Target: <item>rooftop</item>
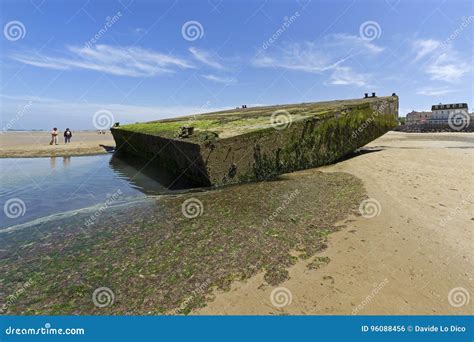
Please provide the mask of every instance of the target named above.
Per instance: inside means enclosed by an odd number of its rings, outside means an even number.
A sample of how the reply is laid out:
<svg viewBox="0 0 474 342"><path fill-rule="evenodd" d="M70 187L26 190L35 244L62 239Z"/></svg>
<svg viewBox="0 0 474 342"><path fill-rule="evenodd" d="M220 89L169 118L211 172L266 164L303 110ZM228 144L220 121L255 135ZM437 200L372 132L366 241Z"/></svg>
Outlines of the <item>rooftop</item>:
<svg viewBox="0 0 474 342"><path fill-rule="evenodd" d="M435 110L452 109L467 109L468 107L467 103L463 103L447 104L441 104L441 103L437 105L432 105L432 106L431 110Z"/></svg>

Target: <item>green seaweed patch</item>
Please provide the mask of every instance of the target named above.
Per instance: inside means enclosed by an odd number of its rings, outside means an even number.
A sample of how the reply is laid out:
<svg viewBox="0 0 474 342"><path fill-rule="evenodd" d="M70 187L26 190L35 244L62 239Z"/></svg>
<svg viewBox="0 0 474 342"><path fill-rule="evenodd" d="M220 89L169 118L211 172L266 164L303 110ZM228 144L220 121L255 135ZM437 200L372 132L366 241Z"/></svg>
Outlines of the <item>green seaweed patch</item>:
<svg viewBox="0 0 474 342"><path fill-rule="evenodd" d="M330 262L330 258L328 257L315 257L314 260L307 264L307 268L311 270L316 270L326 265Z"/></svg>
<svg viewBox="0 0 474 342"><path fill-rule="evenodd" d="M267 270L267 271L264 276L264 279L269 285L276 286L283 282L284 281L289 279L289 272L285 268L279 267L278 266Z"/></svg>
<svg viewBox="0 0 474 342"><path fill-rule="evenodd" d="M142 133L146 134L161 135L165 137L172 138L177 137L180 131L181 127L186 126L190 126L195 127L196 130L210 130L214 127L216 127L219 125L219 121L215 120L185 120L181 121L161 121L145 123L140 123L125 125L119 128L129 131Z"/></svg>
<svg viewBox="0 0 474 342"><path fill-rule="evenodd" d="M309 258L325 248L327 235L338 229L335 225L357 209L365 195L361 181L351 175L343 173L323 173L312 170L283 176L279 181L251 183L227 187L214 191L160 197L141 204L131 204L125 207L109 208L98 217L93 227L84 227L85 213L43 224L40 229L19 230L3 237L3 248L14 252L0 260L3 293L11 294L23 286L30 274L36 274L30 287L8 307L6 314L70 314L119 315L187 314L211 301L213 289L229 290L232 282L245 280L261 272L265 272L264 279L275 286L288 278L288 268L298 260L293 256L295 249ZM92 300L92 294L98 287L107 287L114 292L114 303L104 307L97 307ZM183 216L183 204L188 199L197 203L196 198L203 204L195 217Z"/></svg>

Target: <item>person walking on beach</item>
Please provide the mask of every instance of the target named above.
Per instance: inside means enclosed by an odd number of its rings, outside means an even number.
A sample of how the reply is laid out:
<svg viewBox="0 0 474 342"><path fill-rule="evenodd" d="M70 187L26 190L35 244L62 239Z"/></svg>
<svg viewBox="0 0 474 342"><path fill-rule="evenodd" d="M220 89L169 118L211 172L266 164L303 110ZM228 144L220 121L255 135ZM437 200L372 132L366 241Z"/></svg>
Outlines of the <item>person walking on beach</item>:
<svg viewBox="0 0 474 342"><path fill-rule="evenodd" d="M67 129L64 131L65 144L70 143L71 137L72 137L72 133L69 128L65 128Z"/></svg>
<svg viewBox="0 0 474 342"><path fill-rule="evenodd" d="M54 142L55 145L58 145L58 133L59 133L56 127L51 131L52 140L51 138L50 146L51 144L52 146Z"/></svg>

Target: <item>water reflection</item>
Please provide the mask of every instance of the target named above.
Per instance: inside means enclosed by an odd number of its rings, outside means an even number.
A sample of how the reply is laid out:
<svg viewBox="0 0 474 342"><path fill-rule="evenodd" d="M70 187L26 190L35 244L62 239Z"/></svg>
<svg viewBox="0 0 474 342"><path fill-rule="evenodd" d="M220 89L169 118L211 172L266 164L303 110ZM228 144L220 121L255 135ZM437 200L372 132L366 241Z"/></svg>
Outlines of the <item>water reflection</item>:
<svg viewBox="0 0 474 342"><path fill-rule="evenodd" d="M8 158L0 159L0 206L4 205L11 198L19 199L26 204L24 215L15 218L7 217L3 210L0 211L0 229L32 221L47 216L72 211L105 203L112 193L122 192L121 201L135 200L149 195L166 194L179 190L199 187L183 177L175 177L165 170L152 164L148 165L144 162L139 160L131 160L109 155L66 157L34 158Z"/></svg>
<svg viewBox="0 0 474 342"><path fill-rule="evenodd" d="M64 168L65 168L69 167L71 158L70 156L66 156L62 157L62 163ZM51 170L55 170L56 168L57 163L57 159L58 157L52 156L54 157L50 157L50 164Z"/></svg>
<svg viewBox="0 0 474 342"><path fill-rule="evenodd" d="M70 163L71 156L70 158L70 156L66 156L64 157L63 158L63 167L65 168L69 167Z"/></svg>
<svg viewBox="0 0 474 342"><path fill-rule="evenodd" d="M156 164L146 162L142 160L138 159L113 155L110 161L110 165L114 171L120 175L120 177L126 178L134 188L141 191L146 194L161 194L176 190L195 188L201 187L199 183L191 181L183 176L174 174Z"/></svg>

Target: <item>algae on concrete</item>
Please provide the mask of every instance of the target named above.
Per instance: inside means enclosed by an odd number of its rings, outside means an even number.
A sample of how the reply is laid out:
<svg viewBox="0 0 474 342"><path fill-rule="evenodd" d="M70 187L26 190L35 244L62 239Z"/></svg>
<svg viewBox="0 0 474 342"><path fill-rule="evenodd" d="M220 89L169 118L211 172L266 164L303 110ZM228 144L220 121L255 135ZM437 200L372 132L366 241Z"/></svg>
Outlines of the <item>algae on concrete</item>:
<svg viewBox="0 0 474 342"><path fill-rule="evenodd" d="M323 165L331 163L382 135L397 125L398 109L398 97L394 95L387 97L375 97L359 99L237 109L136 124L126 125L111 129L119 153L137 156L161 165L175 173L177 177L185 176L205 186L220 185L273 178L279 174ZM194 133L188 136L183 136L179 133L182 127L193 127ZM279 125L275 118L283 118L283 124Z"/></svg>

